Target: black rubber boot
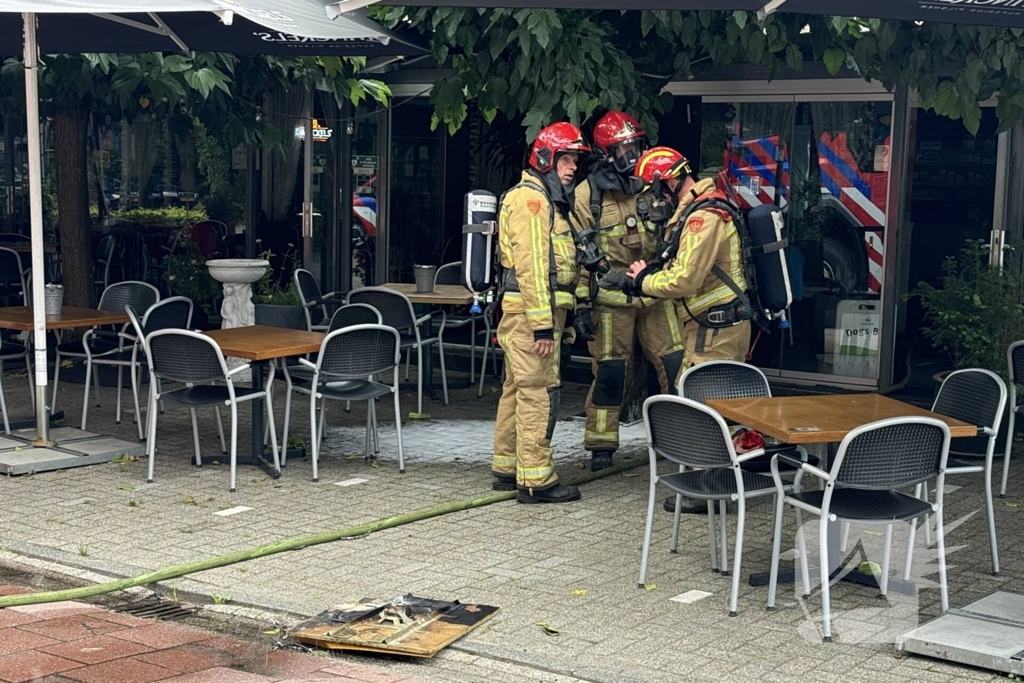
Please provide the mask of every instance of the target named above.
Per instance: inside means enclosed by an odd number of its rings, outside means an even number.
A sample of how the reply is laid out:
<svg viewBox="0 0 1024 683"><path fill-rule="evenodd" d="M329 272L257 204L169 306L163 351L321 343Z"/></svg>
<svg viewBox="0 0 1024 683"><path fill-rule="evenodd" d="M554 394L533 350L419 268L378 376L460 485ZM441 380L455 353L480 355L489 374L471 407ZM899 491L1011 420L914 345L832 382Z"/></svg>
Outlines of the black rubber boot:
<svg viewBox="0 0 1024 683"><path fill-rule="evenodd" d="M596 450L592 452L590 471L597 471L609 468L613 466L613 460L614 450Z"/></svg>
<svg viewBox="0 0 1024 683"><path fill-rule="evenodd" d="M516 477L512 475L495 474L493 474L492 490L506 492L516 490Z"/></svg>
<svg viewBox="0 0 1024 683"><path fill-rule="evenodd" d="M516 498L519 503L531 504L542 503L562 503L575 501L579 500L581 496L579 488L575 486L566 486L559 483L544 489L533 489L531 494L530 489L519 487Z"/></svg>
<svg viewBox="0 0 1024 683"><path fill-rule="evenodd" d="M681 513L686 514L707 514L707 506L705 501L700 501L688 498L683 495ZM676 496L672 495L665 499L663 506L664 510L670 513L674 513Z"/></svg>

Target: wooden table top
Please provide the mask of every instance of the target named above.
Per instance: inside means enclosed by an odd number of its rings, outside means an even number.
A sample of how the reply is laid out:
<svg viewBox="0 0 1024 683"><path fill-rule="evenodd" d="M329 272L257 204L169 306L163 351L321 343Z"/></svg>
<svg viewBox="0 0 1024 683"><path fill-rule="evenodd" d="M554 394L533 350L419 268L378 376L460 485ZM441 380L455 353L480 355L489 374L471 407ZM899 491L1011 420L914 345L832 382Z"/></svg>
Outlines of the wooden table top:
<svg viewBox="0 0 1024 683"><path fill-rule="evenodd" d="M100 311L93 309L71 307L65 306L59 316L46 316L46 330L67 329L129 323L129 316L123 312ZM18 307L0 307L0 328L24 331L30 331L34 329L32 308L28 306Z"/></svg>
<svg viewBox="0 0 1024 683"><path fill-rule="evenodd" d="M16 242L8 243L0 242L0 247L10 249L16 252L28 254L32 251L30 242ZM46 254L52 254L56 252L56 245L50 243L42 245Z"/></svg>
<svg viewBox="0 0 1024 683"><path fill-rule="evenodd" d="M454 305L470 305L473 301L473 293L460 285L436 285L431 293L422 293L416 292L416 285L412 283L387 283L382 286L399 292L407 296L413 304Z"/></svg>
<svg viewBox="0 0 1024 683"><path fill-rule="evenodd" d="M972 437L977 435L977 427L942 415L877 394L843 394L837 395L794 396L766 398L710 400L706 404L727 418L787 443L796 444L839 442L852 430L867 423L894 417L930 417L939 419L949 425L952 437Z"/></svg>
<svg viewBox="0 0 1024 683"><path fill-rule="evenodd" d="M319 352L325 334L317 332L255 325L228 329L213 330L203 333L215 340L220 346L224 355L256 361L260 361Z"/></svg>

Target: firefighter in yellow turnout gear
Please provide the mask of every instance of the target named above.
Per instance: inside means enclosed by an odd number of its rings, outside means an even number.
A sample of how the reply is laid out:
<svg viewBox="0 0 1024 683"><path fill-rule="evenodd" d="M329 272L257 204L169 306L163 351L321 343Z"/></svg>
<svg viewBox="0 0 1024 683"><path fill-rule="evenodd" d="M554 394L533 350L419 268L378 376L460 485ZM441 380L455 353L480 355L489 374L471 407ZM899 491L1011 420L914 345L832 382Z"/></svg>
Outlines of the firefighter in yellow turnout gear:
<svg viewBox="0 0 1024 683"><path fill-rule="evenodd" d="M614 287L624 292L676 300L685 341L684 368L713 360L745 361L750 342L752 310L742 305L740 294L747 290L740 234L727 211L711 207L689 211L691 206L712 198L728 201L717 189L713 179L694 181L687 160L677 151L663 147L650 150L638 163L638 175L645 185L645 195L650 203L674 211L666 223L666 230L678 229L678 247L666 263L648 265L643 259L633 264L626 275L602 280L602 287ZM704 505L684 506L684 512L704 512ZM665 500L665 509L675 510L675 495ZM731 288L718 274L724 274L733 282Z"/></svg>
<svg viewBox="0 0 1024 683"><path fill-rule="evenodd" d="M662 300L603 289L591 289L591 276L583 278L577 293L577 330L586 339L593 362L594 379L586 403L585 448L592 453L591 468L596 471L612 466L612 458L619 445L619 425L624 396L625 381L632 361L635 337L639 338L641 348L656 370L661 392L669 392L677 382L683 359L683 340L677 315L672 300ZM661 237L661 227L652 222L638 203L638 186L630 181L644 144L644 133L636 119L624 113L612 111L601 118L595 126L594 143L604 162L576 190L576 212L584 225L596 227L598 242L613 272L625 273L634 261L652 258Z"/></svg>
<svg viewBox="0 0 1024 683"><path fill-rule="evenodd" d="M495 490L517 490L517 501L524 503L555 503L579 500L579 488L560 484L554 466L551 438L558 417L560 384L559 349L567 312L573 309L578 276L574 238L568 221L578 154L590 152L578 127L560 122L542 130L534 143L529 168L523 173L521 182L503 197L499 211L499 249L503 274L502 291L502 317L496 332L505 357L505 378L496 420L492 469Z"/></svg>

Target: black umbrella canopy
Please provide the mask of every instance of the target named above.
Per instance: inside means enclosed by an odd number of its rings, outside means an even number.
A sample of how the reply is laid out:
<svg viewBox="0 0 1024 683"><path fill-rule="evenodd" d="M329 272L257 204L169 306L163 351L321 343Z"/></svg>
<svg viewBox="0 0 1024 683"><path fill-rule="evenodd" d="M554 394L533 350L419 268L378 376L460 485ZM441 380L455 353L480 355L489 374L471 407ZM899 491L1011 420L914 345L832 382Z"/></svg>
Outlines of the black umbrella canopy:
<svg viewBox="0 0 1024 683"><path fill-rule="evenodd" d="M87 2L70 0L0 0L0 55L21 54L23 23L19 10L28 5L37 13L38 43L42 54L109 52L172 52L185 50L288 55L347 56L411 56L427 53L424 48L385 29L367 18L363 11L349 12L341 16L329 11L328 0L245 0L245 7L231 0L136 0L94 0Z"/></svg>
<svg viewBox="0 0 1024 683"><path fill-rule="evenodd" d="M856 0L852 2L837 0L786 0L778 5L778 11L845 16L850 16L962 24L971 24L1012 28L1024 28L1024 0Z"/></svg>
<svg viewBox="0 0 1024 683"><path fill-rule="evenodd" d="M463 0L386 0L386 4L414 6L441 6L495 8L532 8L626 10L740 10L753 11L762 10L799 13L951 23L959 23L1018 28L1024 28L1024 0L718 0L590 0ZM349 0L336 3L341 10L374 4L377 0Z"/></svg>
<svg viewBox="0 0 1024 683"><path fill-rule="evenodd" d="M764 7L766 0L574 0L498 0L492 1L466 0L387 0L381 4L413 6L439 6L493 8L542 8L565 9L626 10L740 10L755 11ZM374 4L375 0L347 0L336 4L342 10Z"/></svg>

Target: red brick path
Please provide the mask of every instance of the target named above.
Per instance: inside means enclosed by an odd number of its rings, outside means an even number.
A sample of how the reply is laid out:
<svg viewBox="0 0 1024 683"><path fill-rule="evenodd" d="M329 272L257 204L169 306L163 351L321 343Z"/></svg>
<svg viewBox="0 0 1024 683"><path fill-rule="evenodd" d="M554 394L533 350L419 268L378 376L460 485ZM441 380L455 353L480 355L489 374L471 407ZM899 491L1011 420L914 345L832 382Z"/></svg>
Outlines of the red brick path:
<svg viewBox="0 0 1024 683"><path fill-rule="evenodd" d="M0 681L7 683L149 683L160 681L179 683L247 683L292 682L427 683L423 680L393 675L333 658L318 657L290 651L267 649L265 645L196 630L179 624L156 622L107 611L92 605L75 601L0 609ZM22 587L0 585L0 595L32 592Z"/></svg>

